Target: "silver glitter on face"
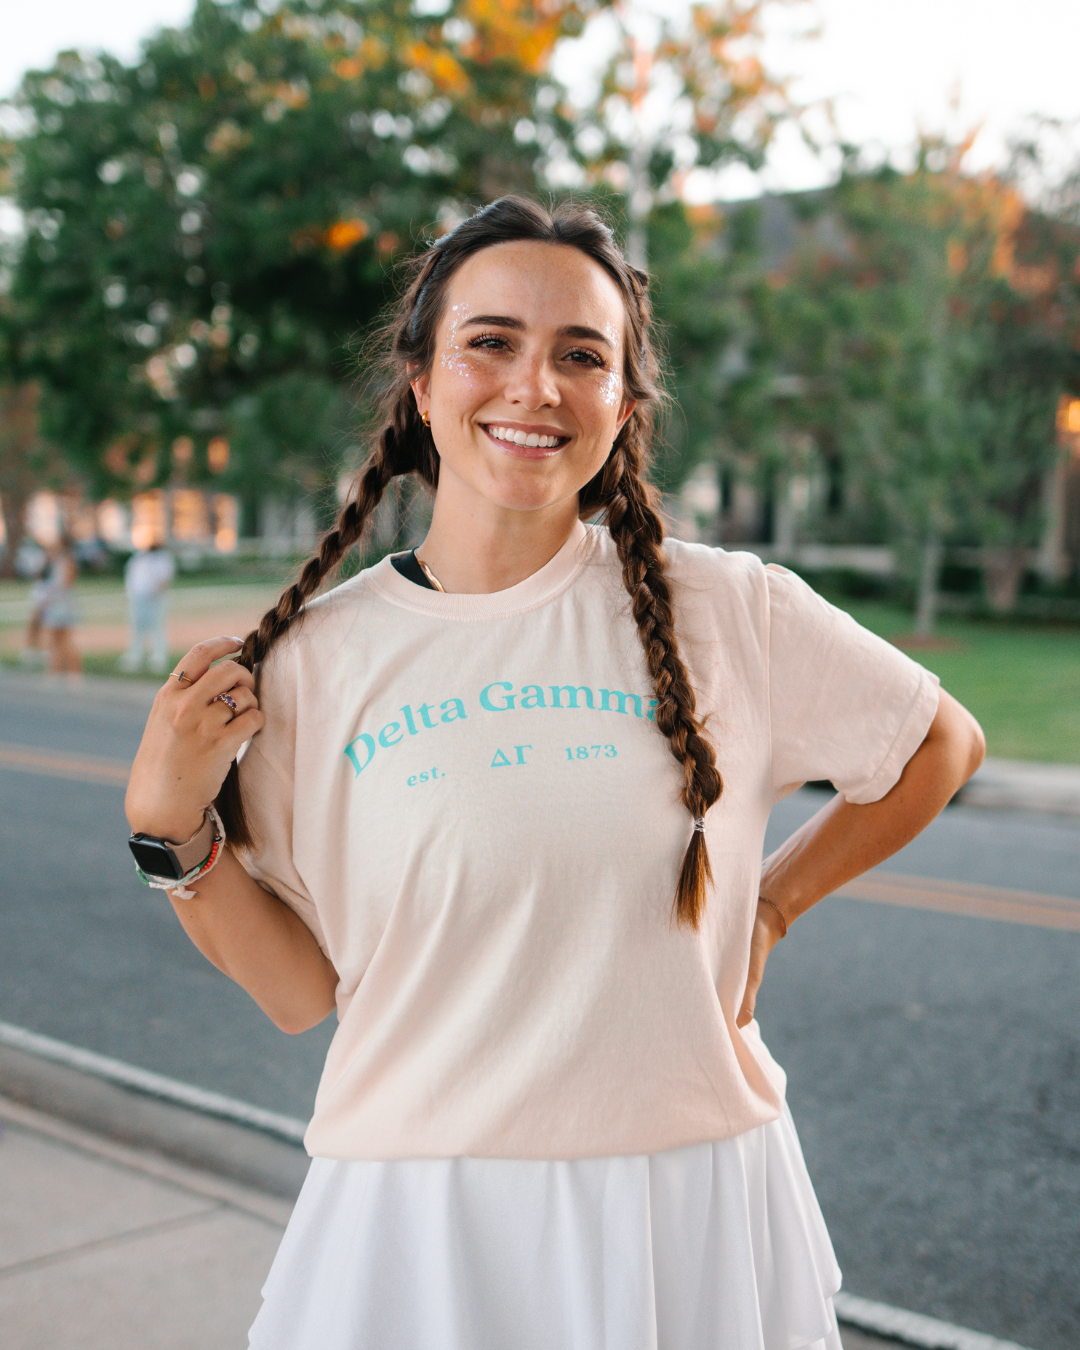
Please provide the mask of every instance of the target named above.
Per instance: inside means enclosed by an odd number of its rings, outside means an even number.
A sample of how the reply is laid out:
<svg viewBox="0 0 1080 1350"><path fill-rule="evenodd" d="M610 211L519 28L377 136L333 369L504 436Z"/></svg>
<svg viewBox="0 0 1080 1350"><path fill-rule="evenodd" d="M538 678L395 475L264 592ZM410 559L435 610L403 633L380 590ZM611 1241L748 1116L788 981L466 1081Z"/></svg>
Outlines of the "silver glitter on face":
<svg viewBox="0 0 1080 1350"><path fill-rule="evenodd" d="M602 373L602 378L600 384L600 397L607 406L617 409L621 404L623 396L623 382L621 372L615 368Z"/></svg>
<svg viewBox="0 0 1080 1350"><path fill-rule="evenodd" d="M467 345L463 345L459 336L459 329L468 317L469 307L463 304L458 304L449 307L447 314L448 329L445 343L439 357L439 361L444 370L459 377L470 378L476 373L475 359Z"/></svg>

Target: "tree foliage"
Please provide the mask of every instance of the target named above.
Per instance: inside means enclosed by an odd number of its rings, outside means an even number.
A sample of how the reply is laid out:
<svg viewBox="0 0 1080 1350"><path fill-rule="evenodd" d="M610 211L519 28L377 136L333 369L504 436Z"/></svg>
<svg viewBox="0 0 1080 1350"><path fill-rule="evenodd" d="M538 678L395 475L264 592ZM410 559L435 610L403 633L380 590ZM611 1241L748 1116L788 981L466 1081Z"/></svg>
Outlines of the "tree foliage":
<svg viewBox="0 0 1080 1350"><path fill-rule="evenodd" d="M801 250L777 291L773 330L782 364L802 380L802 395L794 406L795 421L825 439L870 500L880 502L899 548L918 558L920 627L930 628L943 545L948 539L1019 549L1038 538L1042 481L1056 454L1055 415L1060 393L1077 378L1078 297L1071 265L1077 243L1071 230L1028 212L1013 183L993 174L967 175L962 166L964 148L927 142L912 173L847 171L837 189L816 202L816 212L828 211L834 226L834 247L822 247L820 236Z"/></svg>
<svg viewBox="0 0 1080 1350"><path fill-rule="evenodd" d="M342 388L351 378L350 340L389 298L388 267L433 220L453 221L466 205L508 188L532 186L531 163L513 138L514 125L534 108L544 60L566 16L557 8L463 0L438 16L417 14L409 1L290 0L268 16L250 0L199 0L189 27L158 33L130 68L110 56L63 55L51 71L27 74L14 103L26 129L4 147L7 181L28 226L3 313L9 369L42 382L47 430L99 492L164 481L172 471L170 448L179 437L196 441L195 477L208 473L204 450L212 437L235 426L237 448L222 484L262 492L294 479L300 462L318 479L343 422Z"/></svg>

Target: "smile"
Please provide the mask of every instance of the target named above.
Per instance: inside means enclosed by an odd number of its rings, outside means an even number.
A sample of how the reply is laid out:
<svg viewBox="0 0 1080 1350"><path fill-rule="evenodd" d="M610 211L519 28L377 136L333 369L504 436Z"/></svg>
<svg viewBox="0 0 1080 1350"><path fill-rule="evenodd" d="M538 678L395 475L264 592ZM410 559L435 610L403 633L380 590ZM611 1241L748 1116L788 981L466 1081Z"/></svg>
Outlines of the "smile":
<svg viewBox="0 0 1080 1350"><path fill-rule="evenodd" d="M516 452L523 450L538 450L546 452L554 451L569 441L569 436L545 433L498 425L484 425L483 429L490 438L501 446Z"/></svg>

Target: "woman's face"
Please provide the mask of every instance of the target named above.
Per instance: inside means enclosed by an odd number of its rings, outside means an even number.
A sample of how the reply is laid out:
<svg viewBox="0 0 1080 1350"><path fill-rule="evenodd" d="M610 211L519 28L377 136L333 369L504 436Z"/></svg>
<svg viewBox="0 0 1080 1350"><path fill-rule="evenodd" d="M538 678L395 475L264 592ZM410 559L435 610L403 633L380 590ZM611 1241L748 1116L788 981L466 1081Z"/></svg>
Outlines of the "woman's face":
<svg viewBox="0 0 1080 1350"><path fill-rule="evenodd" d="M476 509L484 502L501 509L536 511L568 501L600 470L634 402L626 400L622 380L626 318L620 292L605 270L574 247L526 241L497 244L469 257L450 278L430 371L412 383L420 413L427 413L440 459L439 496L445 492Z"/></svg>

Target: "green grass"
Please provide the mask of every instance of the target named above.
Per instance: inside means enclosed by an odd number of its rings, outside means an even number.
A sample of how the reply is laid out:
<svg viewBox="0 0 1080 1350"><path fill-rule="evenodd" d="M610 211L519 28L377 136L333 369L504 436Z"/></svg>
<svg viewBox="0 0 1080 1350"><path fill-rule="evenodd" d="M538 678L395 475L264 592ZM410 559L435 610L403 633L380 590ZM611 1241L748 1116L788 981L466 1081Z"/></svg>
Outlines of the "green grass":
<svg viewBox="0 0 1080 1350"><path fill-rule="evenodd" d="M884 603L828 597L872 631L890 639L898 639L911 656L939 676L943 686L978 718L986 735L989 755L1006 758L1080 764L1080 627L991 621L948 617L938 621L934 637L947 645L918 648L903 642L911 632L911 612Z"/></svg>

